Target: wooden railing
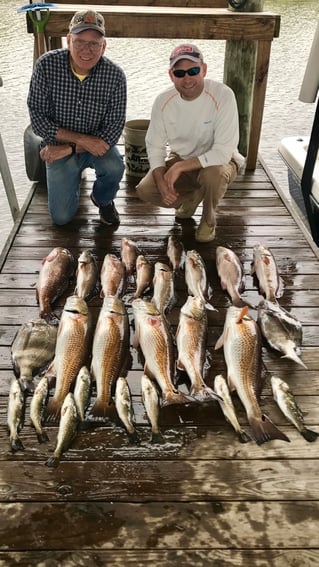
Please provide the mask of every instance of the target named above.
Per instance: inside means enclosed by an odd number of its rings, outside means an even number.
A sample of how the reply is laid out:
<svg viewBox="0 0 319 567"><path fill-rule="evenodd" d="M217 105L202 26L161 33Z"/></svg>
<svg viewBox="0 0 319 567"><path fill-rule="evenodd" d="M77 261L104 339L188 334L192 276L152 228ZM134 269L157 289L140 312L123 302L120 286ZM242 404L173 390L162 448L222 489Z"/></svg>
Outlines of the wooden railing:
<svg viewBox="0 0 319 567"><path fill-rule="evenodd" d="M107 5L101 4L85 5L103 14L107 23L107 37L166 38L182 39L187 38L218 40L250 40L256 42L257 50L254 85L252 97L250 129L246 161L246 169L255 169L257 160L261 129L272 40L279 36L280 16L275 14L264 12L241 12L230 10L226 8L213 8L203 7L203 0L198 1L202 7L150 6L150 1L144 0L145 6L140 5L136 6L120 4ZM60 4L57 9L52 10L45 30L46 42L48 48L56 47L56 41L67 35L69 22L74 12L84 8L83 4ZM28 31L34 33L32 27L29 22ZM220 5L222 0L217 0ZM197 2L193 0L192 4Z"/></svg>

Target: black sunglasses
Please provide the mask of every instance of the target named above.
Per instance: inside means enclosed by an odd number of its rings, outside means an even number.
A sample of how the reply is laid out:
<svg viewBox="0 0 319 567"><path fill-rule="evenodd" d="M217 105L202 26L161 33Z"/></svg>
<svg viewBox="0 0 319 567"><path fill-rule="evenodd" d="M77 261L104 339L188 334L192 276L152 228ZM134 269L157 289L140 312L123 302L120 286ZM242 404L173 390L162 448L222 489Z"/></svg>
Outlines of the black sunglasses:
<svg viewBox="0 0 319 567"><path fill-rule="evenodd" d="M186 70L178 69L172 71L173 75L178 78L183 78L187 74L190 76L195 76L199 74L201 69L199 66L195 66Z"/></svg>

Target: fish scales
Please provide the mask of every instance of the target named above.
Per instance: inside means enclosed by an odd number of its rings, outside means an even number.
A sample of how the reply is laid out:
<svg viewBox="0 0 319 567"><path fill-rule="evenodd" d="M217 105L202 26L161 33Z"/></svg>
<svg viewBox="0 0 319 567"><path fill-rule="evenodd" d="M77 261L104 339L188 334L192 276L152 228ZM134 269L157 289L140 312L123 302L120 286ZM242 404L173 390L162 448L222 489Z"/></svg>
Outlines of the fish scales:
<svg viewBox="0 0 319 567"><path fill-rule="evenodd" d="M244 286L243 267L237 255L232 250L222 246L218 246L216 250L216 263L218 275L220 279L222 289L227 291L234 306L241 306L244 304L240 294L244 291Z"/></svg>
<svg viewBox="0 0 319 567"><path fill-rule="evenodd" d="M40 310L40 317L47 319L53 318L52 305L55 300L63 294L67 289L69 285L70 279L74 272L75 266L74 257L68 249L60 247L55 247L42 261L42 265L40 271L38 281L36 285L36 296Z"/></svg>
<svg viewBox="0 0 319 567"><path fill-rule="evenodd" d="M25 394L22 390L19 381L13 378L10 388L8 401L7 422L10 438L10 445L12 452L25 449L19 435L24 423L25 407Z"/></svg>
<svg viewBox="0 0 319 567"><path fill-rule="evenodd" d="M73 394L69 392L63 402L61 410L61 415L55 449L53 455L47 459L45 464L49 467L56 467L58 466L63 453L65 453L69 448L76 435L78 422L78 416Z"/></svg>
<svg viewBox="0 0 319 567"><path fill-rule="evenodd" d="M153 279L153 296L152 300L155 305L162 314L163 314L168 310L173 307L176 301L174 289L174 281L173 272L168 265L160 262L155 262L155 271Z"/></svg>
<svg viewBox="0 0 319 567"><path fill-rule="evenodd" d="M208 301L208 283L205 264L200 254L195 250L188 250L186 255L185 268L185 279L189 295L199 296L205 304L206 308L210 310L216 310Z"/></svg>
<svg viewBox="0 0 319 567"><path fill-rule="evenodd" d="M185 263L185 259L186 255L184 246L182 242L174 235L170 235L168 238L167 249L166 253L174 272L177 272L183 269Z"/></svg>
<svg viewBox="0 0 319 567"><path fill-rule="evenodd" d="M277 299L283 295L284 285L282 278L279 276L277 264L273 255L269 248L261 244L256 244L253 249L253 253L252 274L255 274L259 283L260 292L265 295L267 300L273 302L277 302Z"/></svg>
<svg viewBox="0 0 319 567"><path fill-rule="evenodd" d="M232 401L227 383L225 379L222 375L216 375L214 381L214 387L216 392L220 397L219 404L224 415L227 421L231 424L235 431L241 443L245 443L251 440L250 438L240 425L236 415L234 406Z"/></svg>
<svg viewBox="0 0 319 567"><path fill-rule="evenodd" d="M48 379L47 376L43 376L39 382L33 394L30 405L30 419L32 424L35 429L36 433L39 443L46 443L49 439L47 434L44 430L42 426L42 421L44 413L44 408L46 401L48 397L49 389Z"/></svg>
<svg viewBox="0 0 319 567"><path fill-rule="evenodd" d="M147 375L143 374L141 379L142 399L146 412L149 421L151 425L151 433L152 431L151 440L152 443L162 443L164 439L159 428L159 398L156 386L153 382Z"/></svg>
<svg viewBox="0 0 319 567"><path fill-rule="evenodd" d="M115 404L118 415L125 428L127 432L130 443L135 444L139 444L140 440L134 424L134 416L131 395L130 389L127 381L125 377L120 376L116 381L115 396Z"/></svg>
<svg viewBox="0 0 319 567"><path fill-rule="evenodd" d="M97 262L95 257L91 251L83 251L78 258L78 262L76 274L76 285L74 293L80 297L88 301L95 295L98 293L99 288L98 284L99 278L99 272Z"/></svg>
<svg viewBox="0 0 319 567"><path fill-rule="evenodd" d="M67 299L59 324L55 356L52 364L56 378L56 383L54 395L47 405L47 420L55 420L59 417L61 408L64 400L75 380L82 366L86 365L90 353L92 337L92 319L85 300L76 296L70 296Z"/></svg>
<svg viewBox="0 0 319 567"><path fill-rule="evenodd" d="M151 263L142 255L138 255L136 262L136 291L133 296L133 300L139 297L151 286L152 280L152 273L153 269Z"/></svg>

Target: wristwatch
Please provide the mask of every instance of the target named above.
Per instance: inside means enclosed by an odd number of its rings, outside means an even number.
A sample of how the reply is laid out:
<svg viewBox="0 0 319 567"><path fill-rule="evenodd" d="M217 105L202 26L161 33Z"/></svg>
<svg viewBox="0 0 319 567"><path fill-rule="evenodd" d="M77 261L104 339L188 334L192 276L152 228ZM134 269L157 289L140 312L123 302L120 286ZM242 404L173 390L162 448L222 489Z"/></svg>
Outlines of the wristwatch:
<svg viewBox="0 0 319 567"><path fill-rule="evenodd" d="M69 143L69 144L72 149L72 153L71 155L75 154L76 152L76 144L74 143Z"/></svg>

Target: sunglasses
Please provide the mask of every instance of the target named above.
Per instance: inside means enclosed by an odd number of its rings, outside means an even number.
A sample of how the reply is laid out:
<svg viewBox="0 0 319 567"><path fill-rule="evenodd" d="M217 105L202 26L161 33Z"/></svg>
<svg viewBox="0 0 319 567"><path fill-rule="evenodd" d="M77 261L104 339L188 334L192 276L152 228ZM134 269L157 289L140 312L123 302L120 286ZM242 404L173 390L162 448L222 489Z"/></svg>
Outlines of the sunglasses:
<svg viewBox="0 0 319 567"><path fill-rule="evenodd" d="M177 78L183 78L187 74L190 76L195 76L199 74L201 69L199 66L195 66L186 70L178 69L172 71L173 75Z"/></svg>

